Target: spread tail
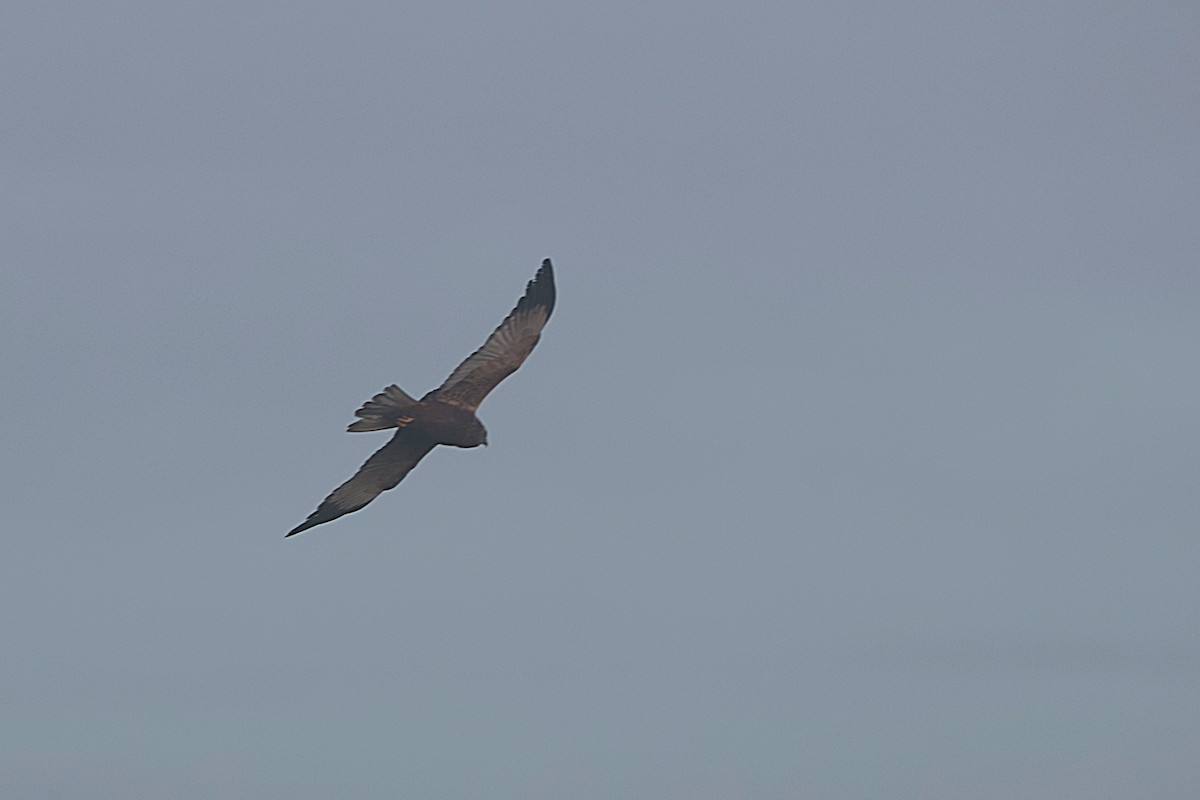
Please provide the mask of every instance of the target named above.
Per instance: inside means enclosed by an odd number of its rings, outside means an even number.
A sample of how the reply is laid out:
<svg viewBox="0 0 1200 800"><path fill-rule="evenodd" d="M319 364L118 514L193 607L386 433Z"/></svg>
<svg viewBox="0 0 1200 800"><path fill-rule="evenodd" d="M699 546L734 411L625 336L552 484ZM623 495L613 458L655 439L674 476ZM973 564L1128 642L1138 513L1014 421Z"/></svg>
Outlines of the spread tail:
<svg viewBox="0 0 1200 800"><path fill-rule="evenodd" d="M417 401L395 385L390 385L366 402L354 415L361 418L347 427L348 432L363 432L385 430L397 426L397 418L401 416L399 412L406 407L417 404Z"/></svg>

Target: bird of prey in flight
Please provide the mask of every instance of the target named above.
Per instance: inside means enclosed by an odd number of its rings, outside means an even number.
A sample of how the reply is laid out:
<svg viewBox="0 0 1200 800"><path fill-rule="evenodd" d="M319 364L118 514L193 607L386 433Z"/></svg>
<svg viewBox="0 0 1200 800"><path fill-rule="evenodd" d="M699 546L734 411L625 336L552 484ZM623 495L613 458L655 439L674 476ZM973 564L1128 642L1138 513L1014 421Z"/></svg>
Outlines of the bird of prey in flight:
<svg viewBox="0 0 1200 800"><path fill-rule="evenodd" d="M289 537L362 508L384 491L394 488L437 444L468 448L487 444L487 432L474 412L490 391L520 367L536 345L554 307L556 295L551 261L547 258L527 286L524 296L480 348L462 362L439 387L429 392L418 401L394 385L388 386L354 413L359 419L347 427L350 432L374 431L398 428L391 440L369 458L354 476L333 491L305 521L285 535Z"/></svg>

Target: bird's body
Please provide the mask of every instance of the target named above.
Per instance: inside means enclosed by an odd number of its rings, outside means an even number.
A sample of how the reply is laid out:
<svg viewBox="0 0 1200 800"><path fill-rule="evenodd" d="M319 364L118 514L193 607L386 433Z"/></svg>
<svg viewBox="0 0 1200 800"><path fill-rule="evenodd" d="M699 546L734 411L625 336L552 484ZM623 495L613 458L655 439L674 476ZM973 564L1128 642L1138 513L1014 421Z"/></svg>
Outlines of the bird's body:
<svg viewBox="0 0 1200 800"><path fill-rule="evenodd" d="M395 487L435 446L446 445L469 448L487 444L487 432L474 412L491 389L520 366L535 346L552 311L556 295L551 264L547 258L511 313L476 352L462 362L440 386L417 401L394 384L384 389L355 412L360 419L347 428L354 433L398 428L391 440L370 457L350 480L340 486L301 524L286 535L291 536L364 507L382 492Z"/></svg>
<svg viewBox="0 0 1200 800"><path fill-rule="evenodd" d="M407 432L410 437L424 439L435 445L446 445L464 448L472 448L486 443L486 431L477 416L472 411L428 397L418 402L398 409L394 427L400 428L392 440Z"/></svg>

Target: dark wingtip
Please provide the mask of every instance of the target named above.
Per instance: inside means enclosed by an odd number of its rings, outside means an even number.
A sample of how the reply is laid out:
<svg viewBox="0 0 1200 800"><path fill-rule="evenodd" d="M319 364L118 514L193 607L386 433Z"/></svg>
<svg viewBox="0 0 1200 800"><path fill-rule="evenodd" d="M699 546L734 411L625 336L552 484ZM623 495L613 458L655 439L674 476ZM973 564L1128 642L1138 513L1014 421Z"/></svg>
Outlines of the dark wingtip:
<svg viewBox="0 0 1200 800"><path fill-rule="evenodd" d="M344 508L327 498L318 507L305 521L287 533L284 538L287 538L336 519L361 507Z"/></svg>
<svg viewBox="0 0 1200 800"><path fill-rule="evenodd" d="M347 512L334 513L331 517L328 513L322 514L322 510L327 511L329 510L322 507L317 510L307 519L302 523L287 533L284 538L288 538L330 521L337 518Z"/></svg>
<svg viewBox="0 0 1200 800"><path fill-rule="evenodd" d="M287 533L284 538L288 538L303 532L311 528L333 519L341 515L336 515L332 517L324 516L319 516L320 508L310 516L310 517Z"/></svg>
<svg viewBox="0 0 1200 800"><path fill-rule="evenodd" d="M533 279L528 283L525 294L518 306L538 306L546 308L547 316L552 313L556 299L556 289L551 261L548 257L543 262Z"/></svg>

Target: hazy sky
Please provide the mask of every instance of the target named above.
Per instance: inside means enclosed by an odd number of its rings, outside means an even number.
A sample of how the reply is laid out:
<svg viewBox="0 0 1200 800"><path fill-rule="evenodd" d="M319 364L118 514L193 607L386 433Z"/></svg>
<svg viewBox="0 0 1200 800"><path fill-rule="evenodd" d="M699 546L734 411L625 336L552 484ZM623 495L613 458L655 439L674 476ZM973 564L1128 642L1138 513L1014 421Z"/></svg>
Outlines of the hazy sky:
<svg viewBox="0 0 1200 800"><path fill-rule="evenodd" d="M1113 800L1200 797L1200 5L1183 2L456 3L7 1L0 13L0 463L5 515L0 530L0 795L7 798L247 798L993 800ZM560 300L537 352L481 406L490 448L437 450L398 488L359 513L283 540L387 435L344 433L357 405L392 381L418 395L437 385L505 316L544 257L555 259Z"/></svg>

